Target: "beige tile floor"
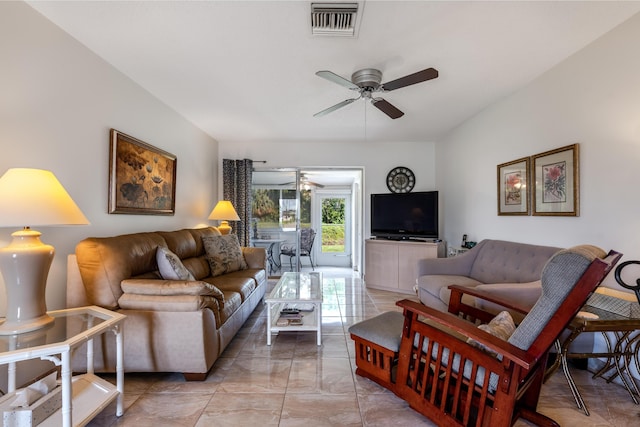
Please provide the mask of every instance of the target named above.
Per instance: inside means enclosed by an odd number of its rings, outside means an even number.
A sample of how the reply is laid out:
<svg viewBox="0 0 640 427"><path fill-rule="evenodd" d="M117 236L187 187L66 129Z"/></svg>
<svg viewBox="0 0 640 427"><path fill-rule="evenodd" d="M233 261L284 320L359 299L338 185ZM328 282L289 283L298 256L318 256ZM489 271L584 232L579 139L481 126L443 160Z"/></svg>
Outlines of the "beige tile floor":
<svg viewBox="0 0 640 427"><path fill-rule="evenodd" d="M436 425L408 407L405 402L378 385L355 375L354 346L346 330L351 324L389 310L396 310L395 301L412 296L376 290L366 290L360 280L344 270L325 271L322 347L316 345L315 332L283 333L274 338L272 347L266 345L266 314L263 306L259 306L215 365L204 382L185 382L181 374L126 374L125 379L125 414L119 418L114 417L114 405L106 408L89 426L113 426L153 427L170 426L395 426L431 426ZM635 405L623 387L600 379L593 380L588 372L574 369L574 377L591 411L591 416L585 416L575 405L563 376L560 371L544 385L539 409L564 426L640 426L640 406ZM529 426L525 421L518 421L516 426ZM104 375L112 381L114 376Z"/></svg>

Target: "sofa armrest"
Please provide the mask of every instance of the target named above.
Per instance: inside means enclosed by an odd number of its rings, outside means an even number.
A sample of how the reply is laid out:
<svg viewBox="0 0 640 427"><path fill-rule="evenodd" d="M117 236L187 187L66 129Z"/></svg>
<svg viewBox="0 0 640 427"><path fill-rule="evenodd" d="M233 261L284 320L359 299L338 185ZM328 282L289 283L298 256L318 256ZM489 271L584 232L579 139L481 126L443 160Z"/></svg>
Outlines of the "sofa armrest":
<svg viewBox="0 0 640 427"><path fill-rule="evenodd" d="M217 300L220 306L224 306L224 294L213 284L202 281L159 280L149 279L129 279L121 281L121 288L125 294L153 296L184 296L211 297Z"/></svg>
<svg viewBox="0 0 640 427"><path fill-rule="evenodd" d="M157 295L124 293L118 300L119 308L130 310L160 311L177 312L188 312L199 311L208 308L215 312L220 310L219 300L211 296L187 295Z"/></svg>
<svg viewBox="0 0 640 427"><path fill-rule="evenodd" d="M242 252L246 262L249 268L258 269L266 269L266 249L259 247L242 247Z"/></svg>
<svg viewBox="0 0 640 427"><path fill-rule="evenodd" d="M448 287L451 291L448 312L456 315L463 314L469 318L479 320L483 322L489 322L495 314L477 307L466 304L462 301L462 296L465 294L475 297L477 299L487 301L511 311L525 315L529 312L530 308L526 306L500 295L482 289L472 288L455 285L451 285Z"/></svg>
<svg viewBox="0 0 640 427"><path fill-rule="evenodd" d="M417 267L417 273L416 277L427 275L446 275L469 276L478 252L478 248L473 248L473 249L455 257L449 258L437 258L419 259Z"/></svg>

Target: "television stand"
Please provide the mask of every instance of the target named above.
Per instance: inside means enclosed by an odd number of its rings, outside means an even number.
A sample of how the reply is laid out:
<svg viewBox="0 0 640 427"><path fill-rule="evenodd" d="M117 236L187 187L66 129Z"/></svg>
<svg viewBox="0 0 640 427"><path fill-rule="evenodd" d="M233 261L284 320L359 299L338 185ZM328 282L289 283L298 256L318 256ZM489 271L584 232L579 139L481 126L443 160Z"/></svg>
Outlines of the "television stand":
<svg viewBox="0 0 640 427"><path fill-rule="evenodd" d="M416 282L415 272L418 260L426 258L436 258L445 257L445 245L443 241L435 242L430 239L426 241L406 240L391 240L387 238L378 238L365 240L365 283L367 287L405 293L414 293L414 286Z"/></svg>

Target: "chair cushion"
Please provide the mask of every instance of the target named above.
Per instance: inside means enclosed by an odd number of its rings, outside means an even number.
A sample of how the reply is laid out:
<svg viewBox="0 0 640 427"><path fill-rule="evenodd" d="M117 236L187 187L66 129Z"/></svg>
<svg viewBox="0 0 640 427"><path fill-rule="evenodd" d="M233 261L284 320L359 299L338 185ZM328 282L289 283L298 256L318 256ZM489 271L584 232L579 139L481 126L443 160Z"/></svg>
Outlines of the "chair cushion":
<svg viewBox="0 0 640 427"><path fill-rule="evenodd" d="M399 350L404 322L404 317L402 313L389 311L372 318L363 321L350 326L348 330L350 334L357 336L375 344L379 345L395 352Z"/></svg>
<svg viewBox="0 0 640 427"><path fill-rule="evenodd" d="M163 279L168 280L195 280L194 276L185 267L178 256L167 248L162 246L158 246L156 252L156 259L159 271Z"/></svg>
<svg viewBox="0 0 640 427"><path fill-rule="evenodd" d="M223 274L248 268L243 256L241 248L236 235L230 233L229 235L211 236L203 236L202 238L206 254L211 270L211 276L218 276Z"/></svg>
<svg viewBox="0 0 640 427"><path fill-rule="evenodd" d="M566 298L569 293L575 286L580 278L595 258L603 258L607 255L602 249L587 245L582 245L557 252L549 260L544 267L541 278L542 288L541 296L521 323L508 341L515 346L524 350L528 349L546 326L553 315Z"/></svg>

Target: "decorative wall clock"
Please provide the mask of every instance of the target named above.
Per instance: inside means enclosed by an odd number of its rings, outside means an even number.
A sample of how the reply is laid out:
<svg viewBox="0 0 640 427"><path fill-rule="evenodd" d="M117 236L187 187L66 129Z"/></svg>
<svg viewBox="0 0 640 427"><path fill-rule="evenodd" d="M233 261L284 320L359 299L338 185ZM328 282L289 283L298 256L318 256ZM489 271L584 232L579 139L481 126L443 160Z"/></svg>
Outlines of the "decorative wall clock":
<svg viewBox="0 0 640 427"><path fill-rule="evenodd" d="M389 190L394 193L406 193L410 192L413 188L415 184L415 177L413 172L409 169L405 167L400 166L394 168L388 173L386 182Z"/></svg>

